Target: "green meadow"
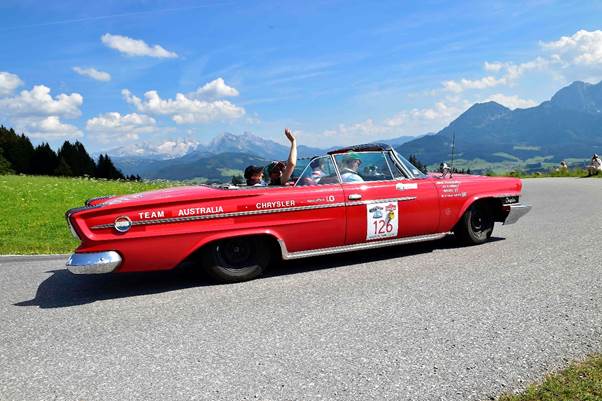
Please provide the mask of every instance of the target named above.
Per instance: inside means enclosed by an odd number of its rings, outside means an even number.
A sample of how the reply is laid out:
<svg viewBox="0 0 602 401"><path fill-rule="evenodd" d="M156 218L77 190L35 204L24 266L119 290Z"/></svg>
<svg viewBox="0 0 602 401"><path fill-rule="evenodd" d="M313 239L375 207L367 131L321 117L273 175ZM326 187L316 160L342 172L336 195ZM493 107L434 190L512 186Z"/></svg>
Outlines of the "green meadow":
<svg viewBox="0 0 602 401"><path fill-rule="evenodd" d="M177 185L177 183L156 182L111 181L82 178L70 178L39 176L0 175L0 254L32 254L69 253L79 244L69 231L64 215L66 210L84 205L85 200L94 197L112 194L117 195L133 193Z"/></svg>

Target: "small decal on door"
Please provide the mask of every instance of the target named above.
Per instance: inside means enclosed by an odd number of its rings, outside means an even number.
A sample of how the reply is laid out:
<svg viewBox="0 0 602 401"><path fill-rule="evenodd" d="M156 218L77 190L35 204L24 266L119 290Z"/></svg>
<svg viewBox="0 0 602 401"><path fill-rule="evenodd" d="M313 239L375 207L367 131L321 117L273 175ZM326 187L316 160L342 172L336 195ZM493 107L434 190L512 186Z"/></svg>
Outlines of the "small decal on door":
<svg viewBox="0 0 602 401"><path fill-rule="evenodd" d="M393 202L371 203L366 205L367 215L367 232L366 239L369 240L396 237L398 233L398 201Z"/></svg>
<svg viewBox="0 0 602 401"><path fill-rule="evenodd" d="M396 185L396 189L399 190L403 191L404 190L417 189L418 187L417 183L399 183L397 184Z"/></svg>

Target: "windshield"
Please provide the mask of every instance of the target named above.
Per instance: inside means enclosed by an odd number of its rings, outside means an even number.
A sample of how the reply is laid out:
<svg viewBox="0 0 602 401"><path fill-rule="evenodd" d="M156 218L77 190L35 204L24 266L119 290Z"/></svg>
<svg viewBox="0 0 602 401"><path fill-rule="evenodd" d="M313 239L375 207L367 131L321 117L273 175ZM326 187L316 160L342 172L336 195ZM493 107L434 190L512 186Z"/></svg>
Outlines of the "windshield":
<svg viewBox="0 0 602 401"><path fill-rule="evenodd" d="M415 166L402 156L396 151L394 150L393 152L397 158L403 165L415 178L427 178L427 175L425 174L421 171Z"/></svg>
<svg viewBox="0 0 602 401"><path fill-rule="evenodd" d="M297 163L293 172L291 176L290 180L294 182L297 181L310 162L312 158L301 158L297 160Z"/></svg>

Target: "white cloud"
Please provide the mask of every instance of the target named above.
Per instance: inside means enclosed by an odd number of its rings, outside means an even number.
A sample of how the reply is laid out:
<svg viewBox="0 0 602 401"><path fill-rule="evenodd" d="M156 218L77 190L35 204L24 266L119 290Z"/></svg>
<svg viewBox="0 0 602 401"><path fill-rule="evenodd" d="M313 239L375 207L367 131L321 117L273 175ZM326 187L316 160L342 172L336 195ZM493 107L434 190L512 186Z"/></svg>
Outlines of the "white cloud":
<svg viewBox="0 0 602 401"><path fill-rule="evenodd" d="M490 75L474 80L463 78L459 80L449 80L442 82L444 89L454 93L460 93L469 89L481 90L495 87L501 85L511 85L522 76L525 72L535 70L541 70L546 68L550 65L551 61L541 57L538 57L525 63L515 64L511 62L485 62L483 67L487 72L502 73L502 75L498 77Z"/></svg>
<svg viewBox="0 0 602 401"><path fill-rule="evenodd" d="M409 110L404 110L385 120L385 124L390 127L394 127L425 126L425 131L432 129L427 127L433 127L433 123L440 128L447 124L455 118L468 107L468 102L459 100L455 102L461 104L447 104L441 101L437 102L433 107L420 109L416 108ZM422 132L413 132L417 134Z"/></svg>
<svg viewBox="0 0 602 401"><path fill-rule="evenodd" d="M171 157L177 157L182 156L186 154L190 151L194 149L199 145L198 141L191 139L184 140L180 139L173 140L168 140L156 146L157 152L166 156Z"/></svg>
<svg viewBox="0 0 602 401"><path fill-rule="evenodd" d="M466 109L469 105L468 101L461 99L457 99L449 103L439 101L432 107L403 110L388 118L381 122L377 122L370 118L360 122L352 124L340 124L335 128L323 131L319 136L321 141L324 137L336 139L334 142L364 142L374 140L384 139L388 137L396 137L404 135L415 135L438 130L442 128L454 119Z"/></svg>
<svg viewBox="0 0 602 401"><path fill-rule="evenodd" d="M102 43L109 47L119 51L120 52L132 56L146 56L158 58L177 58L178 56L175 52L169 51L159 45L150 46L142 40L133 39L126 36L118 35L114 35L107 33L101 36Z"/></svg>
<svg viewBox="0 0 602 401"><path fill-rule="evenodd" d="M562 63L566 66L571 64L578 65L598 65L602 64L602 30L591 31L580 30L571 36L563 36L559 39L555 41L541 43L542 48L552 53L552 58Z"/></svg>
<svg viewBox="0 0 602 401"><path fill-rule="evenodd" d="M16 75L8 72L0 72L0 96L4 96L9 95L19 86L23 85L23 81Z"/></svg>
<svg viewBox="0 0 602 401"><path fill-rule="evenodd" d="M144 95L144 100L134 95L128 90L124 89L121 94L127 102L135 106L137 111L157 115L166 115L171 117L173 121L179 124L187 124L204 123L215 120L220 120L235 119L243 116L246 113L244 109L225 100L219 100L209 101L191 98L181 93L177 93L175 99L162 99L156 90L147 91Z"/></svg>
<svg viewBox="0 0 602 401"><path fill-rule="evenodd" d="M336 128L323 131L321 135L328 137L335 137L339 140L343 140L359 138L365 138L365 140L373 139L379 136L385 135L389 132L389 127L375 123L372 119L368 119L361 122L348 125L349 124L339 124Z"/></svg>
<svg viewBox="0 0 602 401"><path fill-rule="evenodd" d="M238 90L233 87L227 85L222 77L220 77L198 88L194 93L194 97L200 98L215 99L225 97L235 97L239 95Z"/></svg>
<svg viewBox="0 0 602 401"><path fill-rule="evenodd" d="M109 112L90 119L86 123L86 128L89 133L94 135L94 139L101 141L100 142L115 141L138 140L140 134L149 134L157 131L156 122L153 118L145 115L134 113L123 115L117 112Z"/></svg>
<svg viewBox="0 0 602 401"><path fill-rule="evenodd" d="M46 140L51 140L77 138L81 138L83 135L81 131L75 126L68 124L61 123L59 116L49 116L44 118L31 117L17 120L17 127L19 131L23 131L31 138Z"/></svg>
<svg viewBox="0 0 602 401"><path fill-rule="evenodd" d="M29 116L58 115L70 118L78 117L81 113L79 108L83 103L83 98L79 93L65 94L61 94L53 98L50 94L50 88L43 85L36 85L30 91L26 90L21 91L18 96L4 98L0 99L0 114L5 114L9 116Z"/></svg>
<svg viewBox="0 0 602 401"><path fill-rule="evenodd" d="M499 72L505 65L505 63L497 62L489 62L485 61L484 63L484 67L485 71L492 72Z"/></svg>
<svg viewBox="0 0 602 401"><path fill-rule="evenodd" d="M450 91L455 93L459 93L467 89L484 89L494 87L499 85L505 83L505 80L496 78L492 76L487 76L476 80L462 79L456 81L452 80L444 81L442 84L445 90Z"/></svg>
<svg viewBox="0 0 602 401"><path fill-rule="evenodd" d="M83 136L82 132L75 126L61 122L60 117L75 118L81 114L80 108L83 103L83 98L79 93L61 94L52 98L49 88L43 85L36 85L30 90L22 90L19 94L0 97L0 116L9 120L16 130L23 132L32 138L47 140L77 138ZM8 79L13 82L12 87L22 84L15 74L8 74L13 76Z"/></svg>
<svg viewBox="0 0 602 401"><path fill-rule="evenodd" d="M109 73L97 70L94 68L83 68L76 66L72 68L77 74L91 78L95 80L100 81L106 82L111 80L111 76Z"/></svg>
<svg viewBox="0 0 602 401"><path fill-rule="evenodd" d="M504 95L504 94L499 93L491 96L483 101L494 101L507 107L511 109L522 108L527 108L536 106L538 104L536 101L528 99L523 99L515 95L511 96Z"/></svg>

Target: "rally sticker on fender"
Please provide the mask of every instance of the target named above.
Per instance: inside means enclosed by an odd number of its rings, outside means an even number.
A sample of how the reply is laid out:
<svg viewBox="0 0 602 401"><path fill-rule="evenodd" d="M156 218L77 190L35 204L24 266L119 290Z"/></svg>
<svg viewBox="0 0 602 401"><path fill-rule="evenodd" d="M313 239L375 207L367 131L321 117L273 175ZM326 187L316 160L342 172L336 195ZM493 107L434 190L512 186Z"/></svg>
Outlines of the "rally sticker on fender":
<svg viewBox="0 0 602 401"><path fill-rule="evenodd" d="M366 239L369 240L393 237L396 237L398 233L398 202L393 202L372 203L367 205L367 232Z"/></svg>

